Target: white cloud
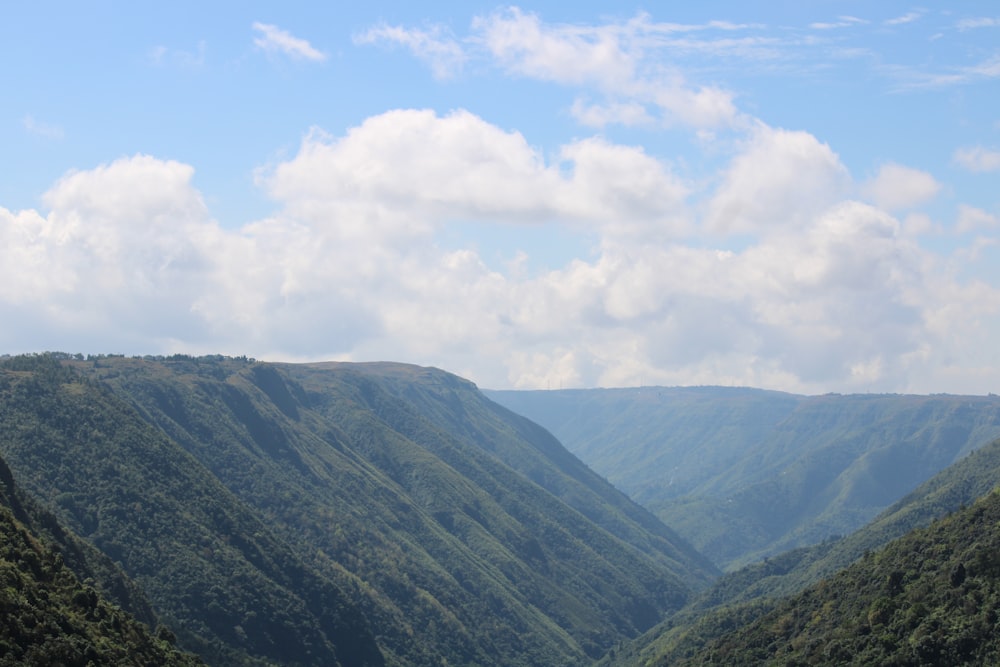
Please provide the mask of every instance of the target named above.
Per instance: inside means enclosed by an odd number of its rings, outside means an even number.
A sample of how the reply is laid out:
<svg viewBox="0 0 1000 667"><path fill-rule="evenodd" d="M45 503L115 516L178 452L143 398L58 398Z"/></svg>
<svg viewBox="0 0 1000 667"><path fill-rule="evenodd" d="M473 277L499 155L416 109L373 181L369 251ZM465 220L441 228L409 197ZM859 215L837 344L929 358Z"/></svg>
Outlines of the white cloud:
<svg viewBox="0 0 1000 667"><path fill-rule="evenodd" d="M315 48L306 40L294 36L287 31L281 29L274 25L256 22L252 24L252 29L258 34L254 39L254 46L270 54L282 54L292 58L319 62L326 60L327 56Z"/></svg>
<svg viewBox="0 0 1000 667"><path fill-rule="evenodd" d="M970 65L954 66L938 71L931 71L919 68L900 66L888 66L881 69L899 81L896 91L901 91L931 89L970 84L1000 77L1000 55Z"/></svg>
<svg viewBox="0 0 1000 667"><path fill-rule="evenodd" d="M46 216L30 210L15 214L0 209L0 270L5 287L0 302L24 307L35 298L48 321L47 329L72 331L81 336L106 336L110 342L130 337L152 344L166 335L195 340L203 335L197 320L189 315L190 300L198 292L210 260L202 252L201 242L215 232L199 194L190 186L191 167L142 155L118 160L89 171L70 172L51 188L43 198L50 211Z"/></svg>
<svg viewBox="0 0 1000 667"><path fill-rule="evenodd" d="M571 109L571 114L582 125L593 128L602 128L608 125L617 124L628 126L647 126L654 124L654 119L649 113L645 105L637 102L613 102L605 104L589 104L580 99L576 99Z"/></svg>
<svg viewBox="0 0 1000 667"><path fill-rule="evenodd" d="M902 25L914 22L922 18L924 12L912 11L903 15L883 21L884 25L891 26Z"/></svg>
<svg viewBox="0 0 1000 667"><path fill-rule="evenodd" d="M970 340L980 344L997 331L1000 291L985 283L958 279L961 269L921 248L891 215L870 205L842 200L851 178L831 149L805 133L758 127L708 194L678 179L667 164L639 148L590 137L567 144L548 160L522 136L463 111L441 116L429 111L400 110L373 117L337 138L316 131L305 138L297 154L261 173L260 183L278 204L274 215L231 231L216 226L192 181L193 167L140 155L64 176L45 196L46 212L0 210L0 317L8 324L0 333L5 350L49 348L87 351L247 353L262 358L391 359L436 365L468 375L483 386L555 387L584 385L736 383L804 391L855 390L947 390L952 373L989 362L966 352ZM597 237L595 252L537 272L498 269L472 247L442 244L439 231L467 222L489 223L513 236L525 225L558 224ZM739 210L727 229L747 234L739 249L714 247L692 221L693 200L708 196L711 211ZM969 207L959 213L968 229L997 225L993 215Z"/></svg>
<svg viewBox="0 0 1000 667"><path fill-rule="evenodd" d="M58 140L64 138L64 131L60 126L40 121L36 119L31 115L25 115L22 120L22 125L27 132L49 139Z"/></svg>
<svg viewBox="0 0 1000 667"><path fill-rule="evenodd" d="M552 165L517 132L506 132L468 112L459 110L441 118L429 110L397 110L372 117L337 140L315 131L305 139L297 157L262 175L261 182L274 198L287 203L291 216L314 222L327 233L342 238L376 238L404 242L412 236L425 236L447 220L484 220L520 224L535 224L546 221L582 222L619 227L624 219L631 225L677 225L675 215L687 190L664 166L634 147L615 146L593 138L565 146Z"/></svg>
<svg viewBox="0 0 1000 667"><path fill-rule="evenodd" d="M956 231L963 233L980 230L988 230L1000 228L1000 217L989 213L981 209L965 205L960 205L959 212L956 224Z"/></svg>
<svg viewBox="0 0 1000 667"><path fill-rule="evenodd" d="M806 132L782 130L759 125L753 132L740 153L735 156L724 175L718 189L708 204L706 224L711 230L723 233L743 233L799 225L830 205L846 192L850 179L846 169L831 149Z"/></svg>
<svg viewBox="0 0 1000 667"><path fill-rule="evenodd" d="M628 36L615 27L596 28L569 26L551 26L544 24L537 15L523 12L516 7L478 20L474 23L490 53L512 72L533 78L570 84L596 82L607 88L614 88L624 81L633 81L636 66L635 57L621 41Z"/></svg>
<svg viewBox="0 0 1000 667"><path fill-rule="evenodd" d="M1000 170L1000 151L996 151L990 150L981 146L957 149L952 158L954 163L969 171L976 172L987 172Z"/></svg>
<svg viewBox="0 0 1000 667"><path fill-rule="evenodd" d="M648 49L662 48L653 43L661 34L699 29L704 27L652 24L645 14L625 23L594 26L553 25L545 23L536 15L512 8L477 20L473 25L477 39L508 72L521 76L578 87L593 87L609 97L608 103L596 107L574 107L580 118L589 124L617 121L633 122L649 114L638 107L658 109L666 122L706 128L731 125L739 121L731 93L718 87L690 85L677 69L649 63L645 56ZM735 29L739 26L713 25L713 29Z"/></svg>
<svg viewBox="0 0 1000 667"><path fill-rule="evenodd" d="M957 22L956 26L961 30L981 28L1000 27L1000 18L986 17L979 17L977 18L963 19Z"/></svg>
<svg viewBox="0 0 1000 667"><path fill-rule="evenodd" d="M863 185L862 190L865 195L878 205L889 210L901 210L915 207L927 202L935 197L941 189L941 185L929 173L893 163L889 163L882 166L876 176Z"/></svg>
<svg viewBox="0 0 1000 667"><path fill-rule="evenodd" d="M355 36L354 40L355 44L372 44L386 42L398 44L407 48L415 56L430 65L435 76L441 79L447 79L458 73L467 59L467 55L459 42L446 34L443 28L436 26L429 30L413 29L382 24Z"/></svg>
<svg viewBox="0 0 1000 667"><path fill-rule="evenodd" d="M508 319L515 325L508 335L532 334L513 347L510 381L517 386L557 381L610 385L652 383L733 382L760 386L781 379L781 386L815 390L833 385L863 388L899 383L909 370L905 357L920 345L923 327L920 301L924 277L921 252L900 235L897 221L868 205L849 203L834 207L801 229L771 236L742 251L726 253L676 244L608 246L594 262L575 262L564 269L540 276L519 289ZM862 367L881 374L857 375Z"/></svg>
<svg viewBox="0 0 1000 667"><path fill-rule="evenodd" d="M809 25L810 28L820 30L826 30L850 27L868 24L869 21L853 16L845 15L839 17L837 22L814 22Z"/></svg>
<svg viewBox="0 0 1000 667"><path fill-rule="evenodd" d="M172 65L183 68L199 68L204 66L206 59L207 43L203 40L198 43L197 50L193 52L177 49L172 49L162 45L158 45L149 50L148 57L150 63L156 66Z"/></svg>

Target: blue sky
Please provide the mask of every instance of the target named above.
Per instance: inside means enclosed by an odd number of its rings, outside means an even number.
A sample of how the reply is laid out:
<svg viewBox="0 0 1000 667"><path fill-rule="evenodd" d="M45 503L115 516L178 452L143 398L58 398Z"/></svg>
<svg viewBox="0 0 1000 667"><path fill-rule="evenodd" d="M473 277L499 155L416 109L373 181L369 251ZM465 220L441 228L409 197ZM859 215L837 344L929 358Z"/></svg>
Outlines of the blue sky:
<svg viewBox="0 0 1000 667"><path fill-rule="evenodd" d="M270 360L387 359L439 366L489 387L739 384L806 392L857 391L987 393L1000 385L1000 251L1000 11L993 2L912 3L831 1L800 3L536 3L518 6L483 3L10 3L0 10L1 147L7 164L0 193L0 352L243 353Z"/></svg>

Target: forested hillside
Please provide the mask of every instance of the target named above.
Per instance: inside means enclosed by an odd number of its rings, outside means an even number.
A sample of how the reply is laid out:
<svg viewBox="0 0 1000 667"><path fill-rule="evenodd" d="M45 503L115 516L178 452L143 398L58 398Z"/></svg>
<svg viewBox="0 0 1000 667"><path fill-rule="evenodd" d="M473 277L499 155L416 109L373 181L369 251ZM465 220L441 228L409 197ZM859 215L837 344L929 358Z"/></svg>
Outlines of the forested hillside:
<svg viewBox="0 0 1000 667"><path fill-rule="evenodd" d="M587 464L645 506L722 567L729 570L799 547L853 532L925 480L978 447L1000 436L1000 397L876 395L829 395L809 397L752 389L712 387L648 388L486 393L490 397L546 427Z"/></svg>
<svg viewBox="0 0 1000 667"><path fill-rule="evenodd" d="M780 604L752 623L712 641L687 660L654 662L658 665L855 664L888 665L992 665L1000 662L1000 492L992 492L970 507L893 542L883 550L866 555L861 561Z"/></svg>
<svg viewBox="0 0 1000 667"><path fill-rule="evenodd" d="M790 551L723 576L681 610L639 639L626 645L605 660L605 664L623 666L673 663L691 655L702 647L728 632L751 623L781 603L780 598L795 594L846 567L915 529L926 527L934 521L973 503L1000 485L1000 439L983 447L939 473L885 511L865 527L846 537Z"/></svg>
<svg viewBox="0 0 1000 667"><path fill-rule="evenodd" d="M485 400L473 385L441 371L398 365L273 365L223 357L154 359L107 357L79 360L43 355L9 359L0 366L0 450L28 491L48 505L59 520L110 556L144 589L157 613L176 631L179 643L218 664L438 664L577 665L646 630L711 582L718 571L655 518L584 467L544 430Z"/></svg>
<svg viewBox="0 0 1000 667"><path fill-rule="evenodd" d="M5 462L0 458L0 665L62 665L66 667L83 667L97 664L196 665L204 664L193 655L181 653L172 646L173 634L162 626L154 637L146 623L155 620L149 615L141 623L116 604L105 599L93 577L113 585L121 592L130 587L120 572L94 568L86 547L73 543L52 518L20 493ZM65 539L60 543L49 538L54 530ZM89 583L81 583L75 568Z"/></svg>

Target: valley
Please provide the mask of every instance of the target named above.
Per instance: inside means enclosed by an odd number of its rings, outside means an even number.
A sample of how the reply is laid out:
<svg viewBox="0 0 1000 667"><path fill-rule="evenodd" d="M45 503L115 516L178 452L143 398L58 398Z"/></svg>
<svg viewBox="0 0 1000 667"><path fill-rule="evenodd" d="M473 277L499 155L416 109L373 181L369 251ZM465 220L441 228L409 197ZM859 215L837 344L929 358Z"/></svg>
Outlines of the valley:
<svg viewBox="0 0 1000 667"><path fill-rule="evenodd" d="M1000 396L835 395L803 396L753 389L717 387L651 388L548 391L487 391L489 397L544 426L585 463L649 509L723 569L731 570L789 550L854 532L926 479L1000 436Z"/></svg>
<svg viewBox="0 0 1000 667"><path fill-rule="evenodd" d="M26 528L7 533L8 554L24 554L23 530L44 562L65 562L69 600L81 581L101 604L120 610L134 640L183 664L240 665L580 665L701 664L711 652L729 651L734 664L752 664L763 656L806 656L814 662L853 651L888 651L887 643L863 646L844 634L846 620L820 627L800 620L823 591L853 589L853 599L818 603L824 610L871 608L882 589L864 584L827 584L831 577L874 577L898 559L901 580L884 608L899 611L917 594L926 611L920 619L876 613L865 627L895 636L892 656L913 656L912 646L973 661L995 653L982 640L992 629L988 612L970 618L971 630L926 625L966 599L933 592L961 563L967 572L960 595L993 601L987 525L963 508L986 507L1000 473L1000 401L994 397L842 396L807 397L748 389L694 388L492 393L443 370L393 363L281 364L218 356L132 357L43 354L0 360L0 456L7 465L5 511ZM917 530L945 531L932 542L961 545L945 553L932 547L918 564L899 557ZM44 582L53 575L15 562L14 568Z"/></svg>

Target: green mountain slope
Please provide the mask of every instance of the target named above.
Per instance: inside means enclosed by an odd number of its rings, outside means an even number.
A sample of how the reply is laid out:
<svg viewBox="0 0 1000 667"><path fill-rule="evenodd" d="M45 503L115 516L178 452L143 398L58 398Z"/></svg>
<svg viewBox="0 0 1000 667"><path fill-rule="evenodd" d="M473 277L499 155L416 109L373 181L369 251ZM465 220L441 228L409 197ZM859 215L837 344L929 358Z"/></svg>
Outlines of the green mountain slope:
<svg viewBox="0 0 1000 667"><path fill-rule="evenodd" d="M603 654L610 646L646 630L712 580L718 571L653 517L582 466L545 431L483 399L474 386L444 372L399 365L272 365L222 358L144 360L113 357L63 363L60 378L39 359L7 362L10 391L0 398L13 419L31 426L0 432L0 450L40 497L52 499L56 513L116 559L145 589L159 612L178 628L180 641L223 663L258 659L290 664L363 664L355 656L391 664L574 665ZM46 399L14 400L25 383ZM285 656L279 647L292 645L301 653ZM44 432L44 438L26 437L31 430Z"/></svg>
<svg viewBox="0 0 1000 667"><path fill-rule="evenodd" d="M811 664L984 665L1000 663L1000 493L994 491L970 507L893 542L836 575L783 602L761 618L710 643L688 660L656 664L709 665Z"/></svg>
<svg viewBox="0 0 1000 667"><path fill-rule="evenodd" d="M67 667L84 667L89 664L116 665L199 665L204 663L192 655L184 654L171 647L169 631L161 630L158 637L152 636L148 628L119 607L108 602L95 588L80 581L66 562L63 548L40 536L55 528L46 516L49 527L39 531L34 524L36 508L31 508L15 487L12 474L4 461L0 460L0 665L63 665Z"/></svg>
<svg viewBox="0 0 1000 667"><path fill-rule="evenodd" d="M0 449L28 493L46 500L60 520L117 562L145 590L160 616L175 630L182 645L218 665L276 661L288 664L332 664L380 664L378 651L368 630L357 622L347 595L327 580L309 571L284 543L274 537L264 522L245 507L194 459L112 393L49 357L13 358L0 371Z"/></svg>
<svg viewBox="0 0 1000 667"><path fill-rule="evenodd" d="M917 485L976 448L1000 436L1000 397L870 395L806 397L751 389L702 387L532 392L487 392L488 396L548 428L583 461L655 513L702 552L727 569L855 530Z"/></svg>
<svg viewBox="0 0 1000 667"><path fill-rule="evenodd" d="M336 376L354 385L373 381L403 409L399 411L385 410L379 400L367 405L390 427L426 448L471 478L481 477L473 467L462 468L463 460L451 454L458 450L474 454L483 466L492 466L497 473L505 467L515 470L605 530L665 565L696 589L715 577L715 567L673 531L590 469L545 429L486 398L472 383L440 370L388 363L365 364L313 364L284 367L290 376L309 388L321 388Z"/></svg>
<svg viewBox="0 0 1000 667"><path fill-rule="evenodd" d="M609 664L624 665L646 664L653 661L670 664L693 652L722 633L748 624L777 605L781 597L794 594L850 565L870 553L915 529L928 526L931 522L974 502L1000 485L1000 439L983 447L939 473L879 515L875 520L849 536L810 547L796 549L726 575L675 615L616 654Z"/></svg>

